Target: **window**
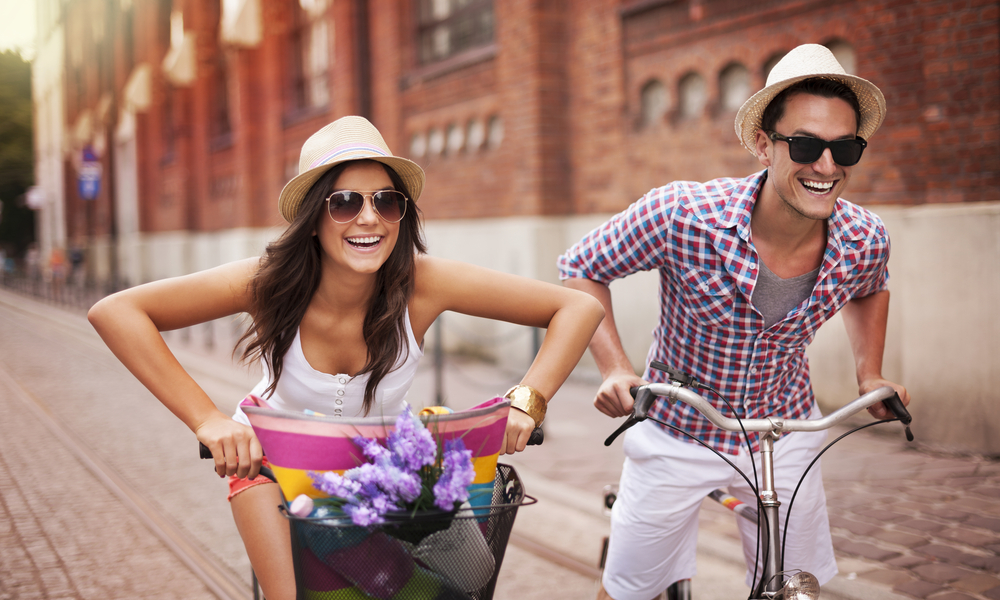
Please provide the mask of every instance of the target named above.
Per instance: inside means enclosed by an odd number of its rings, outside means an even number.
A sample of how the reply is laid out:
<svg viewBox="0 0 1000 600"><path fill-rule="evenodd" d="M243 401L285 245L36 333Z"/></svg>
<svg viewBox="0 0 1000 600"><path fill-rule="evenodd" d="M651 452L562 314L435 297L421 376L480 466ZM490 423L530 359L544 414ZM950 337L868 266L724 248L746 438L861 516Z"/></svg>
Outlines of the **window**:
<svg viewBox="0 0 1000 600"><path fill-rule="evenodd" d="M502 142L504 137L504 127L502 117L495 115L489 118L486 141L489 148L494 149L498 148Z"/></svg>
<svg viewBox="0 0 1000 600"><path fill-rule="evenodd" d="M459 153L462 149L465 143L465 133L464 129L454 122L448 126L446 138L446 150L449 155L454 155Z"/></svg>
<svg viewBox="0 0 1000 600"><path fill-rule="evenodd" d="M720 98L721 108L726 111L737 111L751 95L750 82L750 71L740 63L731 63L721 71L719 78Z"/></svg>
<svg viewBox="0 0 1000 600"><path fill-rule="evenodd" d="M331 60L330 25L326 15L330 0L301 0L295 10L296 15L293 29L290 37L289 56L291 79L289 105L290 112L294 112L327 106L330 100L329 83L329 67Z"/></svg>
<svg viewBox="0 0 1000 600"><path fill-rule="evenodd" d="M419 62L425 65L445 59L470 49L491 44L494 38L494 17L492 0L419 0L418 30Z"/></svg>
<svg viewBox="0 0 1000 600"><path fill-rule="evenodd" d="M848 74L856 74L856 58L854 49L850 44L842 40L834 40L825 44L837 60Z"/></svg>
<svg viewBox="0 0 1000 600"><path fill-rule="evenodd" d="M440 156L445 146L445 136L441 129L437 127L433 127L428 134L428 151L430 156L433 157Z"/></svg>
<svg viewBox="0 0 1000 600"><path fill-rule="evenodd" d="M763 66L762 71L765 81L766 81L770 73L779 61L784 57L785 53L783 52L777 52L779 53L772 54L765 62Z"/></svg>
<svg viewBox="0 0 1000 600"><path fill-rule="evenodd" d="M427 142L427 138L423 132L417 132L412 135L410 145L410 155L418 159L423 157L426 153L428 144Z"/></svg>
<svg viewBox="0 0 1000 600"><path fill-rule="evenodd" d="M641 126L645 128L661 122L667 110L668 104L667 89L658 79L652 79L644 85L640 93L641 115Z"/></svg>
<svg viewBox="0 0 1000 600"><path fill-rule="evenodd" d="M469 121L467 125L466 146L466 150L471 153L479 150L482 146L486 137L486 130L482 120L476 118Z"/></svg>
<svg viewBox="0 0 1000 600"><path fill-rule="evenodd" d="M695 72L689 72L679 81L679 116L683 119L690 119L699 117L703 112L707 97L707 87L704 78L699 74Z"/></svg>

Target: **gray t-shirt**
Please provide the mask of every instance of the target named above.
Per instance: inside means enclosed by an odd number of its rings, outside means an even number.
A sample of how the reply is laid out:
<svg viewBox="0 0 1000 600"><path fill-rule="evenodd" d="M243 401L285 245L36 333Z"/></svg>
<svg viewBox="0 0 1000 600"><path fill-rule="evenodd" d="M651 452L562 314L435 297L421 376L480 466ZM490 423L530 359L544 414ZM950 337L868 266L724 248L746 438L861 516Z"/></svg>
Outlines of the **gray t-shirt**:
<svg viewBox="0 0 1000 600"><path fill-rule="evenodd" d="M784 319L791 311L809 297L815 285L818 274L819 268L799 276L783 279L775 274L760 260L760 269L751 300L753 305L763 316L765 320L765 329Z"/></svg>

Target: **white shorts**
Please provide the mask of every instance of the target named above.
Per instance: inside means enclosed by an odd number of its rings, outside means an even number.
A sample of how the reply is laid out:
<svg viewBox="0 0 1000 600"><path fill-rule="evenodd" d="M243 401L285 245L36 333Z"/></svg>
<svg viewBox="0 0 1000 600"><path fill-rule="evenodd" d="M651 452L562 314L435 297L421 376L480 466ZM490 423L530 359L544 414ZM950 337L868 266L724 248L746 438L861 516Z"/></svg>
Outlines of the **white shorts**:
<svg viewBox="0 0 1000 600"><path fill-rule="evenodd" d="M698 511L706 495L716 488L725 488L744 503L756 506L756 498L744 479L717 455L697 443L678 440L650 420L631 428L625 435L624 448L626 456L617 499L612 509L610 541L603 579L604 589L616 600L651 600L677 580L693 578L695 574ZM788 530L784 561L785 570L802 569L814 574L822 585L834 577L837 571L830 533L820 466L818 462L810 471L797 494ZM775 486L781 506L779 510L782 527L786 521L788 504L802 473L821 449L827 437L825 432L809 433L797 432L783 435L774 445ZM746 583L751 587L752 567L757 551L757 526L745 519L737 518L747 566ZM752 480L752 467L744 444L738 456L725 455ZM755 454L758 476L760 472L759 454Z"/></svg>

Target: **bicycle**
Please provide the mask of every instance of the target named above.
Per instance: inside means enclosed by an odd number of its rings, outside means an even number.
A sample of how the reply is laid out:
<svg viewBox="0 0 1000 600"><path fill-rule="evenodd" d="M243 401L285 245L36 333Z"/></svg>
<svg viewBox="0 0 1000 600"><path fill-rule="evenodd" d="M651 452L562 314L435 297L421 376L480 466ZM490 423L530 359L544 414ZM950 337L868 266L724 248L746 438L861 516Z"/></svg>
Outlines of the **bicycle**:
<svg viewBox="0 0 1000 600"><path fill-rule="evenodd" d="M277 509L289 522L294 571L298 599L326 597L391 599L400 598L447 600L491 600L518 508L538 501L526 493L517 472L509 465L497 463L489 501L465 505L453 512L437 511L414 515L407 513L387 514L381 525L359 526L343 515L300 516L293 512L291 499L284 498ZM251 568L253 600L263 598L256 575ZM528 445L540 445L544 439L542 428L533 430ZM259 473L278 484L278 478L271 468L262 466ZM211 451L199 442L200 458L212 459Z"/></svg>
<svg viewBox="0 0 1000 600"><path fill-rule="evenodd" d="M830 414L818 419L801 419L789 420L772 417L757 419L743 419L725 416L695 389L707 390L724 402L733 413L738 414L719 393L689 375L653 361L651 367L668 374L668 383L653 383L631 389L635 401L632 413L622 425L606 439L605 445L610 446L618 435L639 422L650 419L667 427L672 427L648 415L657 397L665 397L672 407L678 400L696 409L714 425L727 431L742 432L750 448L748 432L760 432L759 451L761 458L761 481L758 487L726 457L684 431L677 430L712 450L736 470L746 480L757 496L757 509L747 506L722 490L716 490L708 495L742 517L758 524L758 553L763 545L763 570L758 580L755 569L749 600L813 600L819 597L820 588L816 576L801 570L786 579L783 562L787 522L779 542L779 500L774 485L773 444L783 432L813 432L826 430L880 401L894 414L896 418L875 421L851 430L826 445L805 469L789 501L789 516L800 485L811 468L828 449L848 435L871 426L898 421L903 423L907 441L914 441L909 425L912 419L893 388L886 386L865 394ZM683 580L670 585L666 591L668 600L691 600L690 580ZM616 491L608 489L605 495L605 508L610 509L616 498ZM607 538L599 565L603 568L607 550Z"/></svg>

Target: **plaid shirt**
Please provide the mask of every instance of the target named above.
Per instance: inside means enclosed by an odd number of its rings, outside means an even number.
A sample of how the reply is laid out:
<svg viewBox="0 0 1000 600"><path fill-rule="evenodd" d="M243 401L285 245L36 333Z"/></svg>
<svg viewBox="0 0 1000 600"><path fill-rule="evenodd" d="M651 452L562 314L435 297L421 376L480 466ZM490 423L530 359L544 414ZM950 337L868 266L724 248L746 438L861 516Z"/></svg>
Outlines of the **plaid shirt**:
<svg viewBox="0 0 1000 600"><path fill-rule="evenodd" d="M813 294L781 320L765 330L764 319L751 302L758 273L758 258L750 236L751 213L766 170L743 179L728 178L702 183L678 181L652 191L579 241L557 260L561 279L583 278L606 284L637 271L657 269L660 274L660 316L646 362L659 361L690 374L720 392L736 408L741 418L777 417L791 419L807 417L814 403L805 349L820 326L853 298L862 297L887 289L889 238L877 215L839 198L828 224L828 241ZM692 434L720 451L736 455L743 435L719 430L694 409L680 402L673 408L659 398L651 415ZM663 382L666 374L646 367L645 380ZM707 391L702 393L725 415L732 412ZM687 438L669 429L669 433L681 439Z"/></svg>

